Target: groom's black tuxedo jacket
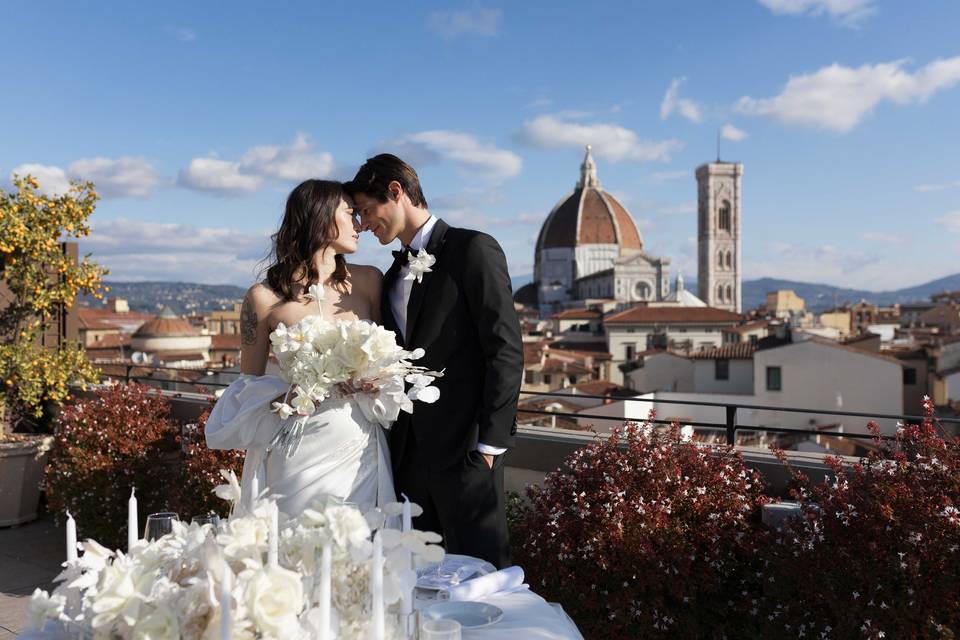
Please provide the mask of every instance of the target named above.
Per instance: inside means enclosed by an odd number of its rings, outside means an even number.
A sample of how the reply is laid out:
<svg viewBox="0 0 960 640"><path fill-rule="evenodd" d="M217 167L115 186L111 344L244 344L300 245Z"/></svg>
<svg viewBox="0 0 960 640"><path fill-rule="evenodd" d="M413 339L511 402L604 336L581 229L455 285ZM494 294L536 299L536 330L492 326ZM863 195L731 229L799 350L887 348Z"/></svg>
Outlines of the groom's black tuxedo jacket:
<svg viewBox="0 0 960 640"><path fill-rule="evenodd" d="M413 282L407 309L406 335L401 336L390 306L390 292L398 280L401 265L399 257L385 274L381 304L383 324L397 334L398 340L406 349L423 348L427 355L415 363L433 370L444 370L444 376L435 382L440 391L439 400L432 404L414 402L414 414L402 413L390 432L391 455L394 469L399 468L409 438L415 438L417 447L435 469L443 469L461 463L478 442L497 447L510 448L515 442L517 405L523 372L523 352L519 321L515 310L505 256L496 240L483 232L451 227L438 219L425 250L436 258L432 271L423 275L422 282Z"/></svg>

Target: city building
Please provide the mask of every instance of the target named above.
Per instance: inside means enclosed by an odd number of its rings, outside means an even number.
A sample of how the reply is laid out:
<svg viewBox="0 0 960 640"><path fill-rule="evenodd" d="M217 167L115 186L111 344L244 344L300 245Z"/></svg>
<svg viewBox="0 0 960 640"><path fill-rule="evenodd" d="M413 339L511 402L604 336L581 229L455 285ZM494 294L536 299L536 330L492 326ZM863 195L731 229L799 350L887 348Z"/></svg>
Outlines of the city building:
<svg viewBox="0 0 960 640"><path fill-rule="evenodd" d="M534 277L541 316L549 316L565 308L583 306L580 301L590 298L612 299L625 303L661 300L669 294L669 260L646 253L641 235L633 218L625 207L610 193L602 189L589 145L581 167L580 178L575 187L552 210L543 224L536 243Z"/></svg>
<svg viewBox="0 0 960 640"><path fill-rule="evenodd" d="M709 307L740 313L742 309L741 210L742 194L741 183L743 164L723 162L704 163L695 171L698 187L698 277L699 297Z"/></svg>
<svg viewBox="0 0 960 640"><path fill-rule="evenodd" d="M638 306L607 316L604 320L604 326L607 336L608 350L612 355L611 381L620 384L624 383L624 369L630 370L630 364L640 352L658 348L687 353L705 348L719 346L723 343L722 329L740 324L742 318L738 313L709 307L654 306Z"/></svg>

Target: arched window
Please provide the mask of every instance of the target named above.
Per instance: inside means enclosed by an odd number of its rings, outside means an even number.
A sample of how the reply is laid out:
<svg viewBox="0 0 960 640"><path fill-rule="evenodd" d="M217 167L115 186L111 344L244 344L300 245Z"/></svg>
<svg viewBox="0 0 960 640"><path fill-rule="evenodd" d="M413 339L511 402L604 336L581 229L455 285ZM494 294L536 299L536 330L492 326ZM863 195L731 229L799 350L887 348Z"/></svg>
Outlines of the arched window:
<svg viewBox="0 0 960 640"><path fill-rule="evenodd" d="M732 255L730 251L726 251L726 267L728 268L732 268Z"/></svg>
<svg viewBox="0 0 960 640"><path fill-rule="evenodd" d="M731 302L733 301L732 294L732 289L731 285L727 285L725 294L726 300L727 302Z"/></svg>
<svg viewBox="0 0 960 640"><path fill-rule="evenodd" d="M719 208L718 221L718 226L720 230L731 231L731 206L729 200L724 200Z"/></svg>
<svg viewBox="0 0 960 640"><path fill-rule="evenodd" d="M718 267L722 268L724 265L724 256L723 251L718 251L717 256L717 263Z"/></svg>
<svg viewBox="0 0 960 640"><path fill-rule="evenodd" d="M723 286L718 284L717 289L717 297L718 301L722 302L724 298L724 293Z"/></svg>
<svg viewBox="0 0 960 640"><path fill-rule="evenodd" d="M650 299L651 295L651 288L647 282L641 282L637 282L634 286L634 293L636 298L640 300L646 300Z"/></svg>

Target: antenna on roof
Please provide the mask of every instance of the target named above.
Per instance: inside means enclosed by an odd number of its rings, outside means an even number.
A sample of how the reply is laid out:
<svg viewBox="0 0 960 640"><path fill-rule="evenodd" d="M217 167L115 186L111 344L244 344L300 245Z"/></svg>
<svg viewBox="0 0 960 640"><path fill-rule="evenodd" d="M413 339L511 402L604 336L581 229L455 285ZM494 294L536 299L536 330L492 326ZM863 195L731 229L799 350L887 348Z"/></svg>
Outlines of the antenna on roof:
<svg viewBox="0 0 960 640"><path fill-rule="evenodd" d="M721 142L721 132L719 129L717 132L716 144L717 152L717 162L718 164L721 160L720 146Z"/></svg>

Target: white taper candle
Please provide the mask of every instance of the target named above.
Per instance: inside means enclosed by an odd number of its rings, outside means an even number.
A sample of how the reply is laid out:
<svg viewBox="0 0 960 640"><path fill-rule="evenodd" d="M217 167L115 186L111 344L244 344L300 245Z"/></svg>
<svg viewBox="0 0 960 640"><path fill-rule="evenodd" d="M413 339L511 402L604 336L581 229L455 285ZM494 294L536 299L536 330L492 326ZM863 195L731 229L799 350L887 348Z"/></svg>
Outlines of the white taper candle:
<svg viewBox="0 0 960 640"><path fill-rule="evenodd" d="M270 511L270 524L268 536L268 566L273 567L278 567L279 531L279 510L275 503Z"/></svg>
<svg viewBox="0 0 960 640"><path fill-rule="evenodd" d="M76 524L74 519L68 510L67 515L66 528L66 544L67 548L66 553L66 558L68 562L77 560L77 537Z"/></svg>
<svg viewBox="0 0 960 640"><path fill-rule="evenodd" d="M129 554L139 538L138 526L138 509L137 500L135 496L135 487L131 489L131 494L128 503L128 541L127 550Z"/></svg>
<svg viewBox="0 0 960 640"><path fill-rule="evenodd" d="M381 532L377 531L374 536L373 543L373 553L371 571L371 584L372 610L373 640L384 640L385 634L385 619L383 589L383 557Z"/></svg>

